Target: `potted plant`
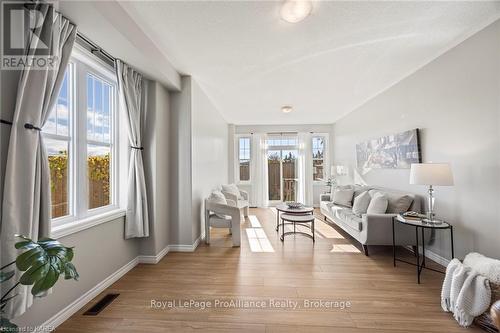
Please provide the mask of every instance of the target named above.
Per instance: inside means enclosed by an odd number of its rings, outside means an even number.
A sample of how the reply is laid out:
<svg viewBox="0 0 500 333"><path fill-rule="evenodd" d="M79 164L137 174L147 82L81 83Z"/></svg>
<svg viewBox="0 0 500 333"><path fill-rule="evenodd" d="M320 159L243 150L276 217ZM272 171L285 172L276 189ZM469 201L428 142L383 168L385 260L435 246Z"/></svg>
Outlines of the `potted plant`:
<svg viewBox="0 0 500 333"><path fill-rule="evenodd" d="M17 257L15 261L0 267L0 283L4 283L12 279L15 275L15 269L24 272L16 283L3 294L1 294L0 303L0 332L18 332L17 326L4 316L4 311L7 306L17 295L13 293L16 288L19 284L28 286L32 286L31 293L34 297L41 297L45 296L47 291L55 285L61 274L66 279L71 279L78 280L79 276L74 265L71 262L74 255L73 249L65 246L56 240L49 238L41 238L36 242L25 236L15 235L22 240L15 244L15 248L22 251Z"/></svg>

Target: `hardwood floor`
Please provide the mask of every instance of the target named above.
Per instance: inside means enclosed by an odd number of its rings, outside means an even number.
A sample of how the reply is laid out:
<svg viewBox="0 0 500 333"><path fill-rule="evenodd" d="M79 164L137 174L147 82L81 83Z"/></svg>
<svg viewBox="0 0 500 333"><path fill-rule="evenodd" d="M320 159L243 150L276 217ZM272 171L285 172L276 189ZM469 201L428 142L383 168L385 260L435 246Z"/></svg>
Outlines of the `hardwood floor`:
<svg viewBox="0 0 500 333"><path fill-rule="evenodd" d="M226 229L220 229L212 233L212 246L200 245L194 253L170 253L157 265L140 264L103 293L120 293L119 297L96 317L82 316L83 312L103 296L98 297L58 328L56 332L190 332L194 331L215 332L347 332L480 332L477 328L461 329L449 314L442 312L440 305L440 291L443 275L430 271L423 272L421 285L416 284L415 267L401 263L395 269L392 264L392 251L390 247L370 247L370 257L365 257L361 247L343 233L316 219L316 244L304 236L288 236L282 244L275 229L276 217L273 209L251 209L249 217L242 226L242 248L232 248ZM208 308L203 310L186 308L166 309L151 309L151 301L186 300L212 301L213 307L216 300L241 300L266 302L267 308ZM351 302L349 308L303 308L304 300ZM269 308L272 298L298 302L299 308ZM401 249L398 254L413 259L411 253Z"/></svg>

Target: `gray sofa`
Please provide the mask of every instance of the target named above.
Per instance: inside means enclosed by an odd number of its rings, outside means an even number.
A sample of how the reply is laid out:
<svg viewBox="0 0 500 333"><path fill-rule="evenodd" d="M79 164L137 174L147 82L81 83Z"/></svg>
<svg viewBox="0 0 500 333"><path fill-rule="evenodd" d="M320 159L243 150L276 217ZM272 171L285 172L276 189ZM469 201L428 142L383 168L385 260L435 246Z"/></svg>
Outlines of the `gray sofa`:
<svg viewBox="0 0 500 333"><path fill-rule="evenodd" d="M399 213L394 210L395 202L402 196L410 196L413 200L408 210L411 211L421 212L421 204L422 198L411 193L407 193L381 187L353 185L354 193L353 199L362 192L373 190L384 193L388 199L389 203L386 214L363 214L360 216L353 213L351 207L337 205L332 202L329 194L323 194L321 197L320 209L326 220L329 220L337 225L363 245L363 249L366 255L368 255L368 245L392 245L392 217ZM414 228L403 225L396 224L396 245L410 246L416 246L415 232Z"/></svg>

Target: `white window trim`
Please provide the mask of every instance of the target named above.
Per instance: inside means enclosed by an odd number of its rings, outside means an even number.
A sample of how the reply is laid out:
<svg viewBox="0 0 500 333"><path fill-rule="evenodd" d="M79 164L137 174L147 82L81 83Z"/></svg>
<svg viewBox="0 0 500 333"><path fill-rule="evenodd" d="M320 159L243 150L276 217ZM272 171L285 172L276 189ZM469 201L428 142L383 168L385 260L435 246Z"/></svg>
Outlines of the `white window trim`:
<svg viewBox="0 0 500 333"><path fill-rule="evenodd" d="M236 134L235 137L235 165L234 163L235 169L234 173L235 175L235 183L238 185L249 185L252 183L253 175L253 163L254 163L252 158L253 148L253 136L250 132L245 134ZM250 175L249 180L241 181L240 178L240 166L239 161L240 163L239 154L239 142L240 138L249 138L250 140L250 157L249 170Z"/></svg>
<svg viewBox="0 0 500 333"><path fill-rule="evenodd" d="M312 141L313 137L322 137L324 138L323 167L323 171L325 179L323 180L313 180L313 186L325 186L325 184L330 176L329 159L329 133L313 133L311 136L311 150L312 148Z"/></svg>
<svg viewBox="0 0 500 333"><path fill-rule="evenodd" d="M90 73L112 85L114 93L112 98L113 108L111 132L113 139L111 144L112 172L111 204L107 206L93 209L86 209L85 205L76 205L75 187L79 190L81 197L88 197L88 181L83 171L77 176L74 171L70 173L69 187L68 191L72 194L70 205L70 215L53 219L51 223L51 237L59 238L126 216L126 209L120 206L121 201L119 187L126 185L119 184L121 179L119 166L121 148L119 143L122 135L119 131L119 112L116 76L113 68L93 55L86 49L76 44L72 52L70 63L74 63L71 74L76 78L71 82L72 106L73 110L86 110L86 98L78 98L79 94L84 94L86 89L86 72ZM69 136L74 135L70 149L73 155L68 162L72 164L72 171L76 170L76 163L79 168L86 168L86 159L81 158L86 155L87 144L92 141L86 139L86 112L74 112L70 119L70 125L73 129ZM80 80L75 88L75 80ZM85 138L80 138L81 134L85 134ZM54 135L45 134L48 138ZM80 117L79 122L76 121L76 117ZM77 102L81 104L77 109ZM76 129L77 124L81 127Z"/></svg>

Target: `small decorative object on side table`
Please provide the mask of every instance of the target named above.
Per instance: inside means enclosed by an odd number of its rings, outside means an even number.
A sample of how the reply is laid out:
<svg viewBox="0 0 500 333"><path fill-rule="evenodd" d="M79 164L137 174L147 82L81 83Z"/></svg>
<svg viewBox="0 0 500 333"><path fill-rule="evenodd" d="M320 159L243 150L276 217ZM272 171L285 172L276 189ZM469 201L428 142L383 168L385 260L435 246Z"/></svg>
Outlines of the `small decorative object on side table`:
<svg viewBox="0 0 500 333"><path fill-rule="evenodd" d="M426 267L425 260L425 229L449 229L451 238L451 252L452 260L454 257L454 249L453 226L443 220L439 224L426 222L425 215L418 214L414 212L408 212L403 214L399 214L393 217L392 222L393 252L393 264L396 268L396 261L403 262L417 267L417 281L420 285L420 276L423 268L444 274L444 272L428 267ZM396 257L396 245L395 224L398 223L409 226L415 227L416 243L416 263L412 263ZM422 261L420 260L419 245L419 228L421 232L422 244Z"/></svg>

